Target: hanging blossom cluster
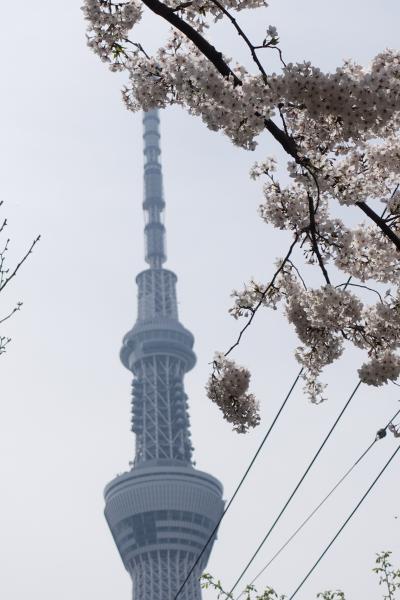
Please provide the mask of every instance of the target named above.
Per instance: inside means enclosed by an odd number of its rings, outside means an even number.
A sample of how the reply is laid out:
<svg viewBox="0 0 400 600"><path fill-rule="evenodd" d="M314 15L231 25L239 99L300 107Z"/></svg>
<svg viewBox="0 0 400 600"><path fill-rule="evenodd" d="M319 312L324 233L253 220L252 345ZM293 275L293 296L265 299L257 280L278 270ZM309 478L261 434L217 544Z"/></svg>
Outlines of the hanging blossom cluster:
<svg viewBox="0 0 400 600"><path fill-rule="evenodd" d="M248 393L250 378L250 372L246 369L237 365L232 361L227 359L222 353L216 353L213 364L214 368L207 385L207 393L209 398L219 406L223 413L226 420L234 425L233 429L239 433L245 433L250 428L257 426L260 422L259 411L259 405L253 394Z"/></svg>
<svg viewBox="0 0 400 600"><path fill-rule="evenodd" d="M223 131L234 144L254 151L258 137L263 131L272 136L288 154L287 177L277 177L275 159L268 158L256 164L250 174L253 179L262 178L264 182L259 214L263 221L283 231L291 243L285 257L277 262L275 274L268 283L251 282L241 291L235 291L231 314L238 319L252 320L259 307L282 309L301 342L294 354L303 368L306 392L314 403L324 400L324 386L320 379L322 370L341 356L348 344L364 352L365 357L359 366L359 376L364 383L377 386L396 380L400 373L400 266L400 51L384 50L366 67L347 61L329 74L307 62L285 64L275 26L268 26L263 40L253 41L241 30L235 15L243 9L259 9L267 4L261 0L132 0L116 3L105 0L85 0L83 10L88 23L88 44L112 70L126 70L128 81L122 96L128 110L137 111L175 104L200 117L211 130ZM214 363L214 370L208 385L208 395L222 408L227 419L241 430L246 430L250 421L254 426L257 412L254 398L247 391L249 374L221 355ZM129 39L130 31L140 18L143 5L174 26L167 40L151 56L136 39ZM235 63L209 42L207 37L214 22L222 17L229 23L235 36L247 46L254 68ZM265 58L271 50L279 53L282 66L279 72L268 72ZM315 274L310 285L300 265L314 266L321 283L317 288ZM354 226L356 210L362 219Z"/></svg>

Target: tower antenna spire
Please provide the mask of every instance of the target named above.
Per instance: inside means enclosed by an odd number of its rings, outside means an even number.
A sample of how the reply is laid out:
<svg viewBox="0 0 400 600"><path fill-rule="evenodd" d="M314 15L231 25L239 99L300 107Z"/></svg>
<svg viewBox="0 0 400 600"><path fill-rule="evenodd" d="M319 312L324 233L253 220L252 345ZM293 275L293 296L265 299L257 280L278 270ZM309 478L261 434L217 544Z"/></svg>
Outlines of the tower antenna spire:
<svg viewBox="0 0 400 600"><path fill-rule="evenodd" d="M145 260L152 269L160 269L166 260L165 243L165 227L163 221L163 213L165 206L163 195L163 187L161 163L159 158L161 153L160 145L159 120L158 109L154 109L144 113L143 117L144 163L144 196L143 207L145 214Z"/></svg>

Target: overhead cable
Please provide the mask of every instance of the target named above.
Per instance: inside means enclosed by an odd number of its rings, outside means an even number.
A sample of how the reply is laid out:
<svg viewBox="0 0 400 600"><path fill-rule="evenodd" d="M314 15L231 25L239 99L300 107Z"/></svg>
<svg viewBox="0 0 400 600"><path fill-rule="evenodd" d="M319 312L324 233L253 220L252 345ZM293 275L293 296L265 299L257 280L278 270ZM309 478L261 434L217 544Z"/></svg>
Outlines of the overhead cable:
<svg viewBox="0 0 400 600"><path fill-rule="evenodd" d="M217 531L220 524L227 513L250 471L269 436L300 378L303 371L303 367L298 373L293 382L279 409L266 433L258 447L250 462L229 501L203 547L174 597L174 600L176 600L179 596L190 577Z"/></svg>
<svg viewBox="0 0 400 600"><path fill-rule="evenodd" d="M231 595L243 577L265 543L287 508L293 498L308 474L331 435L339 422L345 411L354 397L362 382L360 380L353 390L345 404L319 448L295 487L281 510L266 534L249 560L234 584L229 593Z"/></svg>
<svg viewBox="0 0 400 600"><path fill-rule="evenodd" d="M400 449L400 445L399 445L386 463L372 483L342 525L338 531L324 550L312 567L308 572L291 596L290 596L288 600L292 600L313 572L335 541L348 523L354 515L362 503L371 491Z"/></svg>
<svg viewBox="0 0 400 600"><path fill-rule="evenodd" d="M267 569L296 536L333 494L336 490L344 481L356 467L360 463L379 440L386 436L386 431L388 427L400 413L399 409L389 421L386 426L379 430L378 431L374 440L363 452L358 458L331 489L328 493L312 511L302 522L292 534L258 573L252 580L249 585L252 586L257 580ZM238 600L242 596L244 592L243 592L235 599Z"/></svg>

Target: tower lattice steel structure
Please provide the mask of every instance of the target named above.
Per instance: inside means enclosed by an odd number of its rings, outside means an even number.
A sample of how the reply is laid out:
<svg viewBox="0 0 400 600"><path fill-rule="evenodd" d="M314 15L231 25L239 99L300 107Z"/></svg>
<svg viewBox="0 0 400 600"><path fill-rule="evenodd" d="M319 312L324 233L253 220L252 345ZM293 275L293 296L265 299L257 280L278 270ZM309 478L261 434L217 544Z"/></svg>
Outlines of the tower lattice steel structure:
<svg viewBox="0 0 400 600"><path fill-rule="evenodd" d="M223 510L222 487L219 481L210 475L193 468L187 399L183 383L184 376L194 365L193 336L178 320L176 292L176 274L162 267L166 260L165 245L165 229L162 218L164 207L160 155L158 110L144 112L144 198L146 251L145 258L150 268L137 275L138 295L138 316L135 325L124 337L120 355L123 365L133 373L132 394L132 430L136 435L136 450L132 469L110 481L105 490L105 515L125 567L131 576L133 584L133 600L172 600L214 528ZM180 600L201 600L201 591L198 579L206 564L212 547L213 539L179 596Z"/></svg>

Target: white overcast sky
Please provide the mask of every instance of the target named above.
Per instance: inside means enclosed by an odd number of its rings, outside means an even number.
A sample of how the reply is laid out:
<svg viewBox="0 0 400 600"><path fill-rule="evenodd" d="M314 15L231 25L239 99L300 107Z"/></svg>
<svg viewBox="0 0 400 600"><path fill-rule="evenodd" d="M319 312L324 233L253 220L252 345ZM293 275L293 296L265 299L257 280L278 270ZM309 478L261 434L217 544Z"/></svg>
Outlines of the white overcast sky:
<svg viewBox="0 0 400 600"><path fill-rule="evenodd" d="M0 403L0 596L6 600L127 600L131 586L104 520L102 490L108 481L127 468L135 446L129 428L130 375L118 360L121 339L136 317L135 274L143 268L142 167L141 115L127 114L120 100L121 77L110 73L86 47L80 0L23 1L2 3L0 31L1 59L0 197L6 202L2 214L8 217L11 241L10 262L17 260L36 234L42 233L42 241L7 292L1 295L1 314L17 300L24 300L23 310L2 329L14 339L1 360ZM162 113L162 155L167 206L168 267L177 272L181 321L195 334L198 365L186 378L197 464L221 479L228 499L298 370L291 353L297 342L288 324L275 313L260 314L236 354L237 361L251 367L253 388L262 403L262 425L248 436L237 436L205 397L204 387L214 350L225 350L234 339L239 327L227 314L230 291L254 276L265 281L271 273L274 259L284 253L287 238L260 222L256 210L261 197L260 184L250 181L247 173L253 161L278 150L267 137L253 154L233 147L222 135L209 132L201 122L174 108ZM230 586L248 559L354 387L360 356L351 352L326 372L330 402L314 408L298 389L224 522L208 568ZM303 0L271 0L271 7L255 16L242 18L252 35L261 37L267 24L277 25L287 60L311 60L328 71L350 56L365 65L379 50L399 44L400 5L397 0ZM375 600L380 597L371 570L375 552L391 548L400 564L399 463L397 459L297 598L310 600L320 589L344 587L350 600ZM305 485L260 556L251 574L261 567L397 409L400 392L393 386L378 390L362 387ZM290 594L393 450L396 442L388 437L379 444L356 473L260 580ZM152 17L141 26L137 39L154 48L164 28ZM222 27L214 38L234 57L245 57L239 38Z"/></svg>

